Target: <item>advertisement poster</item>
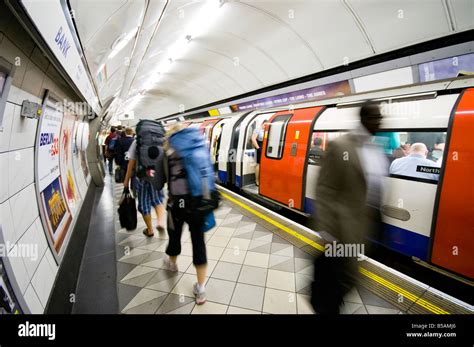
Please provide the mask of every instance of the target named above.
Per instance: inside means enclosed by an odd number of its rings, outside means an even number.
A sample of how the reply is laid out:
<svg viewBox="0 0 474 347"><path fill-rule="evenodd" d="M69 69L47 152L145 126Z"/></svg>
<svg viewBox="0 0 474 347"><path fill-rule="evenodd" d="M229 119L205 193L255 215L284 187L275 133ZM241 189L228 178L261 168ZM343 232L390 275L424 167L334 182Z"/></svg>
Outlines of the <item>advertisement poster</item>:
<svg viewBox="0 0 474 347"><path fill-rule="evenodd" d="M351 94L351 90L349 82L345 80L315 87L308 88L296 91L265 98L255 100L230 106L231 110L234 112L260 108L286 105L306 101L313 101L331 97L347 95Z"/></svg>
<svg viewBox="0 0 474 347"><path fill-rule="evenodd" d="M421 64L418 65L420 82L424 82L437 80L457 77L461 74L474 74L474 53L464 55L447 58Z"/></svg>
<svg viewBox="0 0 474 347"><path fill-rule="evenodd" d="M62 118L62 114L56 110L47 106L41 123L41 130L37 146L38 160L37 165L39 190L41 191L49 185L55 179L59 176L59 139L61 128Z"/></svg>
<svg viewBox="0 0 474 347"><path fill-rule="evenodd" d="M39 136L37 138L36 150L37 152L37 162L36 162L38 189L40 194L40 204L42 212L43 225L48 232L55 250L59 254L62 244L67 233L72 220L72 217L65 199L65 194L62 187L60 169L60 154L63 150L61 147L61 133L63 116L59 111L51 107L47 106L41 120Z"/></svg>
<svg viewBox="0 0 474 347"><path fill-rule="evenodd" d="M87 161L86 151L89 141L89 124L85 122L81 122L81 131L77 133L80 135L80 140L79 149L81 161L81 165L84 175L86 182L89 182L88 177L89 179L89 171ZM79 141L79 139L76 140Z"/></svg>
<svg viewBox="0 0 474 347"><path fill-rule="evenodd" d="M60 161L60 166L61 180L63 185L63 189L68 206L73 218L76 213L79 203L81 199L78 191L76 182L74 178L73 155L73 143L74 127L76 118L75 115L65 113L63 118L61 130L60 143L60 153L59 157Z"/></svg>
<svg viewBox="0 0 474 347"><path fill-rule="evenodd" d="M68 221L65 217L68 212L66 202L62 193L61 184L61 177L57 177L41 194L43 205L45 209L48 225L48 230L52 231L52 235L56 251L58 251L56 244L61 243L64 238L66 232L60 233L56 231L66 229L69 225ZM63 226L62 229L58 227ZM68 225L62 225L66 223Z"/></svg>
<svg viewBox="0 0 474 347"><path fill-rule="evenodd" d="M79 190L79 194L83 197L85 196L87 189L87 185L83 170L82 168L81 157L79 149L79 145L81 140L81 136L79 133L83 128L82 122L76 119L73 133L72 150L73 164L74 170L74 174L78 190Z"/></svg>

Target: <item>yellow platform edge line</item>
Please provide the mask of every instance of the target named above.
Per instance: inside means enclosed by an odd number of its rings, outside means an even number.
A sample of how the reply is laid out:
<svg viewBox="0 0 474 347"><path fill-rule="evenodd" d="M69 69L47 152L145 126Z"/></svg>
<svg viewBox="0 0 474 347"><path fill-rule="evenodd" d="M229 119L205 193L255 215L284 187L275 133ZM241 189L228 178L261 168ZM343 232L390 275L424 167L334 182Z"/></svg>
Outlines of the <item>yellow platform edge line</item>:
<svg viewBox="0 0 474 347"><path fill-rule="evenodd" d="M406 298L430 311L437 314L448 314L450 313L433 304L404 289L397 285L375 274L364 268L359 267L359 272L367 277L384 286L401 295Z"/></svg>
<svg viewBox="0 0 474 347"><path fill-rule="evenodd" d="M365 276L391 290L405 297L433 313L438 314L448 314L450 313L408 291L377 275L364 268L359 267L359 272ZM261 213L221 191L221 195L225 198L273 225L320 251L324 252L325 248L321 245L291 229L284 225Z"/></svg>
<svg viewBox="0 0 474 347"><path fill-rule="evenodd" d="M239 201L233 198L225 193L221 192L221 195L227 199L233 202L264 220L281 229L300 240L313 247L321 251L325 251L325 248L319 244L302 235L280 223L263 214L259 212Z"/></svg>

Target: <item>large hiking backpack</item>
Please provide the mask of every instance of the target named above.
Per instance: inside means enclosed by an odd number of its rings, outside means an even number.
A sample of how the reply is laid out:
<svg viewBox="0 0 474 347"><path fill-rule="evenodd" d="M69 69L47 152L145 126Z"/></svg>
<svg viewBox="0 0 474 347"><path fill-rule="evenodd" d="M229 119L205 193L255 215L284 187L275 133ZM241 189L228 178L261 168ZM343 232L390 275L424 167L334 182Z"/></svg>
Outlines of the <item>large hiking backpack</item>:
<svg viewBox="0 0 474 347"><path fill-rule="evenodd" d="M137 169L136 173L138 178L144 180L151 182L155 189L160 190L163 188L165 181L164 166L164 151L163 147L165 131L161 123L151 120L140 120L136 126L137 140Z"/></svg>
<svg viewBox="0 0 474 347"><path fill-rule="evenodd" d="M202 135L198 129L194 128L185 128L169 136L169 140L170 144L180 157L186 174L188 189L192 198L196 198L200 200L198 208L201 212L205 213L209 212L218 207L219 199L219 194L216 188L214 171L211 163L209 151Z"/></svg>
<svg viewBox="0 0 474 347"><path fill-rule="evenodd" d="M181 159L176 151L175 151L167 155L168 164L167 171L167 177L168 187L169 193L171 197L181 197L190 195L189 187L188 182L188 178Z"/></svg>

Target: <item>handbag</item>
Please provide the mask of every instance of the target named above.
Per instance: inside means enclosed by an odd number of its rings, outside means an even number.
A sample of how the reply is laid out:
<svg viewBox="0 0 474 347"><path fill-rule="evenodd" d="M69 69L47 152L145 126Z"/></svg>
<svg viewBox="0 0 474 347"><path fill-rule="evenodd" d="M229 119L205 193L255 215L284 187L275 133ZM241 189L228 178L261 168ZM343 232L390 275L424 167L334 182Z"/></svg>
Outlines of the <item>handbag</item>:
<svg viewBox="0 0 474 347"><path fill-rule="evenodd" d="M132 230L136 229L137 225L137 212L135 199L132 196L128 188L124 188L122 196L119 202L119 206L118 211L120 223L121 227L127 230Z"/></svg>
<svg viewBox="0 0 474 347"><path fill-rule="evenodd" d="M119 167L116 168L115 173L115 182L118 183L123 183L123 182L125 178L125 172L124 168L123 168L119 166Z"/></svg>
<svg viewBox="0 0 474 347"><path fill-rule="evenodd" d="M212 211L210 212L204 216L202 231L205 232L209 231L211 229L216 226L216 223L213 212Z"/></svg>

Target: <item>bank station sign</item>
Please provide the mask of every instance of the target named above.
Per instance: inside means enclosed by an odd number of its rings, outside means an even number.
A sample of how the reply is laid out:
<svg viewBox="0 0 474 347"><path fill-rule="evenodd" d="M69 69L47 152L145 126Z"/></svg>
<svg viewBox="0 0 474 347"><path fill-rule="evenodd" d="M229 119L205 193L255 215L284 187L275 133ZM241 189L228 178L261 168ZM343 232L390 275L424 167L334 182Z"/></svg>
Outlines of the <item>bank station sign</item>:
<svg viewBox="0 0 474 347"><path fill-rule="evenodd" d="M81 56L80 50L76 46L74 38L76 34L71 30L68 21L69 13L64 11L63 6L63 1L50 1L22 0L21 2L27 13L55 56L73 81L88 103L96 113L100 113L100 105L92 84L89 78Z"/></svg>

